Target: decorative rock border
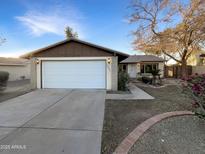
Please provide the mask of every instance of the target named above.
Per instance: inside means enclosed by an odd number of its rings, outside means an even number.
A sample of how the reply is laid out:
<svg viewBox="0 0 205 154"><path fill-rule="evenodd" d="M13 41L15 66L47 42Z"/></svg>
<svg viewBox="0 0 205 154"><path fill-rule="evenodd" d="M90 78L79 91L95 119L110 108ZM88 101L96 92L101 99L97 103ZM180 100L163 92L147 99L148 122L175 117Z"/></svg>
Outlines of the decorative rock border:
<svg viewBox="0 0 205 154"><path fill-rule="evenodd" d="M162 120L170 117L186 115L193 115L194 113L190 111L176 111L172 112L168 112L154 116L149 119L148 119L135 128L120 144L116 149L114 153L112 154L126 154L128 153L130 149L134 144L140 137L141 136L151 127L155 124Z"/></svg>

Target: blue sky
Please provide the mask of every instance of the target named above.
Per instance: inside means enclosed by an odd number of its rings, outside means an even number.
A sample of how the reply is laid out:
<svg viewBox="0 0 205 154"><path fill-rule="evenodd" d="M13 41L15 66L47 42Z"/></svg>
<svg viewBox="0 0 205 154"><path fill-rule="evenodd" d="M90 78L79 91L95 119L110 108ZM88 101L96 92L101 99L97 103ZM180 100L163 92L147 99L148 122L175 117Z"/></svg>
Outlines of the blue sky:
<svg viewBox="0 0 205 154"><path fill-rule="evenodd" d="M1 3L0 16L0 36L6 38L6 42L0 46L0 56L17 56L25 53L65 39L64 30L65 26L70 26L79 33L79 39L87 41L110 48L131 54L138 53L133 50L131 44L133 40L131 33L134 29L134 25L131 25L126 22L129 10L128 8L130 0L8 0Z"/></svg>

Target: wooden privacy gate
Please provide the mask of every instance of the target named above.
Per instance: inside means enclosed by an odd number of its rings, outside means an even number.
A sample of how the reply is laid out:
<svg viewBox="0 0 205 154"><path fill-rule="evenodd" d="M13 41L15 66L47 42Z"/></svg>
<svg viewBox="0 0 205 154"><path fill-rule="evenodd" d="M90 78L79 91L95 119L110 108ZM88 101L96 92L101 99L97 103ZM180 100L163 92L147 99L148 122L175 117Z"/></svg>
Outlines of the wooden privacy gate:
<svg viewBox="0 0 205 154"><path fill-rule="evenodd" d="M173 65L171 66L165 66L164 73L164 77L167 78L181 78L182 76L182 70L181 72L182 69L180 65ZM192 75L192 66L187 66L188 75Z"/></svg>

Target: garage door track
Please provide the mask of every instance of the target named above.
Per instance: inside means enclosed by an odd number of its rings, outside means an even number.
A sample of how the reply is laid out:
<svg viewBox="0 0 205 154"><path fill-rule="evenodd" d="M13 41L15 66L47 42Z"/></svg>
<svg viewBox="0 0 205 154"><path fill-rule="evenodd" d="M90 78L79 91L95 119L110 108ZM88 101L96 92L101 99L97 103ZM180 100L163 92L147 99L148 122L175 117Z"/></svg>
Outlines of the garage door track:
<svg viewBox="0 0 205 154"><path fill-rule="evenodd" d="M48 89L46 90L37 90L19 97L6 101L0 104L0 152L8 154L12 153L27 154L58 154L62 153L69 154L100 154L101 142L101 136L103 125L104 110L105 94L105 90L81 90L55 89Z"/></svg>

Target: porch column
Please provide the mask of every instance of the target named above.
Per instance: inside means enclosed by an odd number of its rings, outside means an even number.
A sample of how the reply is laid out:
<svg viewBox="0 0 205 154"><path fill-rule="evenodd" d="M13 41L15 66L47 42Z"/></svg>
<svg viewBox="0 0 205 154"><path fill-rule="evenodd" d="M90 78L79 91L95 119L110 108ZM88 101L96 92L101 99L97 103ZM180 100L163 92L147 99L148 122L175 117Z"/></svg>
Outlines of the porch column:
<svg viewBox="0 0 205 154"><path fill-rule="evenodd" d="M30 68L31 73L30 71L31 80L30 83L31 83L31 87L32 89L36 89L37 87L37 79L36 64L36 58L32 58L30 61L31 65L30 63L31 70Z"/></svg>
<svg viewBox="0 0 205 154"><path fill-rule="evenodd" d="M140 73L141 71L141 65L142 64L138 63L136 65L136 74Z"/></svg>

